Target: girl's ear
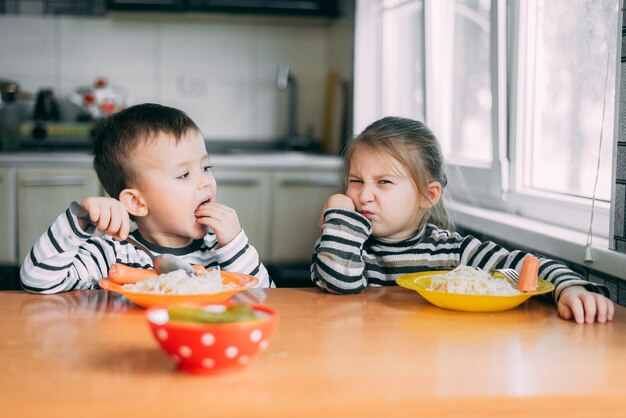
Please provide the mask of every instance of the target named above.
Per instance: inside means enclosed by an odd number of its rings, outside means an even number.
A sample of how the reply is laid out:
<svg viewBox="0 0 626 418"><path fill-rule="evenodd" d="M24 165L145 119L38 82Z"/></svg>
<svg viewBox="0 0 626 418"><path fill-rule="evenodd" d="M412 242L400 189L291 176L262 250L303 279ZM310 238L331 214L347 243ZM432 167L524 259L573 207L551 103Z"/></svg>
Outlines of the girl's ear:
<svg viewBox="0 0 626 418"><path fill-rule="evenodd" d="M124 189L119 196L119 200L124 206L129 214L137 217L141 217L147 215L149 211L140 191L136 189Z"/></svg>
<svg viewBox="0 0 626 418"><path fill-rule="evenodd" d="M424 199L422 203L422 208L427 209L431 208L436 205L441 197L442 187L439 182L430 182L426 187L426 195L428 198L428 200Z"/></svg>

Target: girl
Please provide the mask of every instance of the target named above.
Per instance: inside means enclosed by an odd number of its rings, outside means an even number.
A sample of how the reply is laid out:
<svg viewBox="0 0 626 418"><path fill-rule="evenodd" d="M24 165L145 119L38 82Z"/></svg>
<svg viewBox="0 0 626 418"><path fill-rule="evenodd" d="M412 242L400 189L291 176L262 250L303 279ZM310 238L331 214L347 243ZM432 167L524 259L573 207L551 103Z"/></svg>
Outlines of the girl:
<svg viewBox="0 0 626 418"><path fill-rule="evenodd" d="M447 230L448 218L441 196L447 183L442 155L437 139L428 127L417 121L395 117L386 117L368 126L358 137L349 143L344 153L347 184L346 193L331 196L325 205L322 216L322 234L315 246L311 269L312 280L318 286L330 292L343 294L360 292L367 286L395 286L395 279L401 274L438 269L451 269L459 265L467 265L488 271L497 268L514 268L520 271L523 258L529 254L519 251L508 251L492 242L482 242L471 236L462 237L458 234ZM560 262L540 257L539 276L556 285L552 297L562 318L569 319L573 317L577 323L612 320L614 309L605 287L587 281Z"/></svg>

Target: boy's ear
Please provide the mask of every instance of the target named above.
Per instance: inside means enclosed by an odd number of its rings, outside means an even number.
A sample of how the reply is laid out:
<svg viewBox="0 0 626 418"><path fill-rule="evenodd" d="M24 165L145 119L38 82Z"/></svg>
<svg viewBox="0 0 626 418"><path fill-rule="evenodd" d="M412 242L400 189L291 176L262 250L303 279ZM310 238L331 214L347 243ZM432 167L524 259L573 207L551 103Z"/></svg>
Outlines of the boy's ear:
<svg viewBox="0 0 626 418"><path fill-rule="evenodd" d="M136 189L124 189L119 196L119 200L124 206L129 214L137 217L141 217L147 215L149 211L147 205L146 205L141 193Z"/></svg>
<svg viewBox="0 0 626 418"><path fill-rule="evenodd" d="M431 208L436 205L441 197L442 188L440 182L432 182L427 185L425 192L428 200L424 199L422 204L424 209Z"/></svg>

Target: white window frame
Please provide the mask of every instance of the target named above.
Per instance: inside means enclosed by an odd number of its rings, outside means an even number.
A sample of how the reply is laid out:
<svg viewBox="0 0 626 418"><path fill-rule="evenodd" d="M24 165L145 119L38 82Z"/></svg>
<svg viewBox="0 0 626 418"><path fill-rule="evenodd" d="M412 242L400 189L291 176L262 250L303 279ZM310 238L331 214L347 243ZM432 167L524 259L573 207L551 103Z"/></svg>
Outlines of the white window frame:
<svg viewBox="0 0 626 418"><path fill-rule="evenodd" d="M462 161L448 161L449 191L454 201L489 209L493 209L559 226L581 232L587 232L591 215L591 200L558 194L521 189L520 180L521 165L513 163L521 151L515 146L524 142L517 139L525 137L523 118L526 116L525 107L517 104L521 98L519 93L529 81L528 75L521 71L519 51L524 49L532 30L525 30L515 17L524 12L534 0L491 0L491 25L490 38L492 101L492 160L490 164L473 164ZM382 0L358 0L357 10L355 57L355 134L361 131L369 124L383 116L381 111L382 67L382 47L381 42ZM437 42L447 37L435 33L451 28L438 28L434 23L445 12L443 3L437 0L424 0L424 22L415 22L424 27L425 57L426 124L439 136L448 135L449 130L439 109L449 104L452 96L444 81L450 79L445 66L438 66L434 63L441 58ZM609 237L610 219L610 206L609 202L595 201L593 233L602 238ZM605 146L613 140L613 126L607 122L604 131Z"/></svg>
<svg viewBox="0 0 626 418"><path fill-rule="evenodd" d="M448 189L454 199L481 206L503 210L500 199L509 186L509 167L506 151L507 114L506 109L507 98L506 25L506 4L498 0L491 0L490 21L490 75L492 91L492 124L491 128L493 140L491 162L487 164L481 164L450 160L447 161L447 171L449 175L449 184ZM441 60L438 56L438 39L451 38L437 32L451 29L444 27L437 27L431 22L442 21L440 15L447 12L441 8L446 6L437 0L426 0L425 5L426 74L426 123L439 136L451 135L449 124L442 115L452 99L452 93L448 87L450 78L451 64L437 65Z"/></svg>
<svg viewBox="0 0 626 418"><path fill-rule="evenodd" d="M510 99L510 119L512 123L509 131L511 160L513 163L511 169L511 190L503 196L504 211L527 218L538 220L580 232L588 232L591 218L592 199L569 196L563 194L544 192L523 188L522 177L523 173L522 148L529 141L524 141L531 133L525 132L526 120L531 114L528 107L532 105L532 99L524 102L520 92L528 93L527 85L533 82L532 75L524 71L525 66L524 57L520 51L525 51L530 43L534 42L535 29L522 25L516 17L522 19L524 15L531 12L536 0L521 0L513 2L510 23L512 27L509 32L512 40L509 45L510 57L510 67L512 72ZM610 230L610 203L596 200L593 209L593 235L608 239ZM609 146L613 142L614 128L611 117L606 117L603 138L603 146ZM607 109L613 107L607 102ZM607 97L609 101L615 98ZM619 21L619 16L614 17Z"/></svg>

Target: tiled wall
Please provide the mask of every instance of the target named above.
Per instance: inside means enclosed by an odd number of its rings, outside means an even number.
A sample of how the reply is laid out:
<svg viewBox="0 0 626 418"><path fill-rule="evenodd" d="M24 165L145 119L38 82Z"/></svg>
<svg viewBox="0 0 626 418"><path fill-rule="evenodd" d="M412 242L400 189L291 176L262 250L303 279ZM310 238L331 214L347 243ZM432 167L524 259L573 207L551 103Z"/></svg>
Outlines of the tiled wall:
<svg viewBox="0 0 626 418"><path fill-rule="evenodd" d="M97 76L106 76L113 85L123 88L134 103L150 101L178 107L188 112L200 127L207 138L261 140L280 138L286 130L287 93L276 88L277 65L289 65L299 85L298 123L301 134L310 128L318 138L321 132L326 74L332 68L339 68L346 72L351 70L351 25L342 20L329 23L299 21L295 19L264 21L233 17L210 18L202 17L152 16L148 18L130 14L120 16L92 18L1 16L0 21L0 78L16 80L25 90L35 93L42 87L52 87L59 100L65 101L78 86L90 85ZM61 109L71 114L72 106L66 103Z"/></svg>
<svg viewBox="0 0 626 418"><path fill-rule="evenodd" d="M622 253L626 253L626 24L626 9L623 13L621 32L622 40L621 44L620 83L618 95L619 115L616 154L615 193L612 207L613 213L613 242L615 250Z"/></svg>

